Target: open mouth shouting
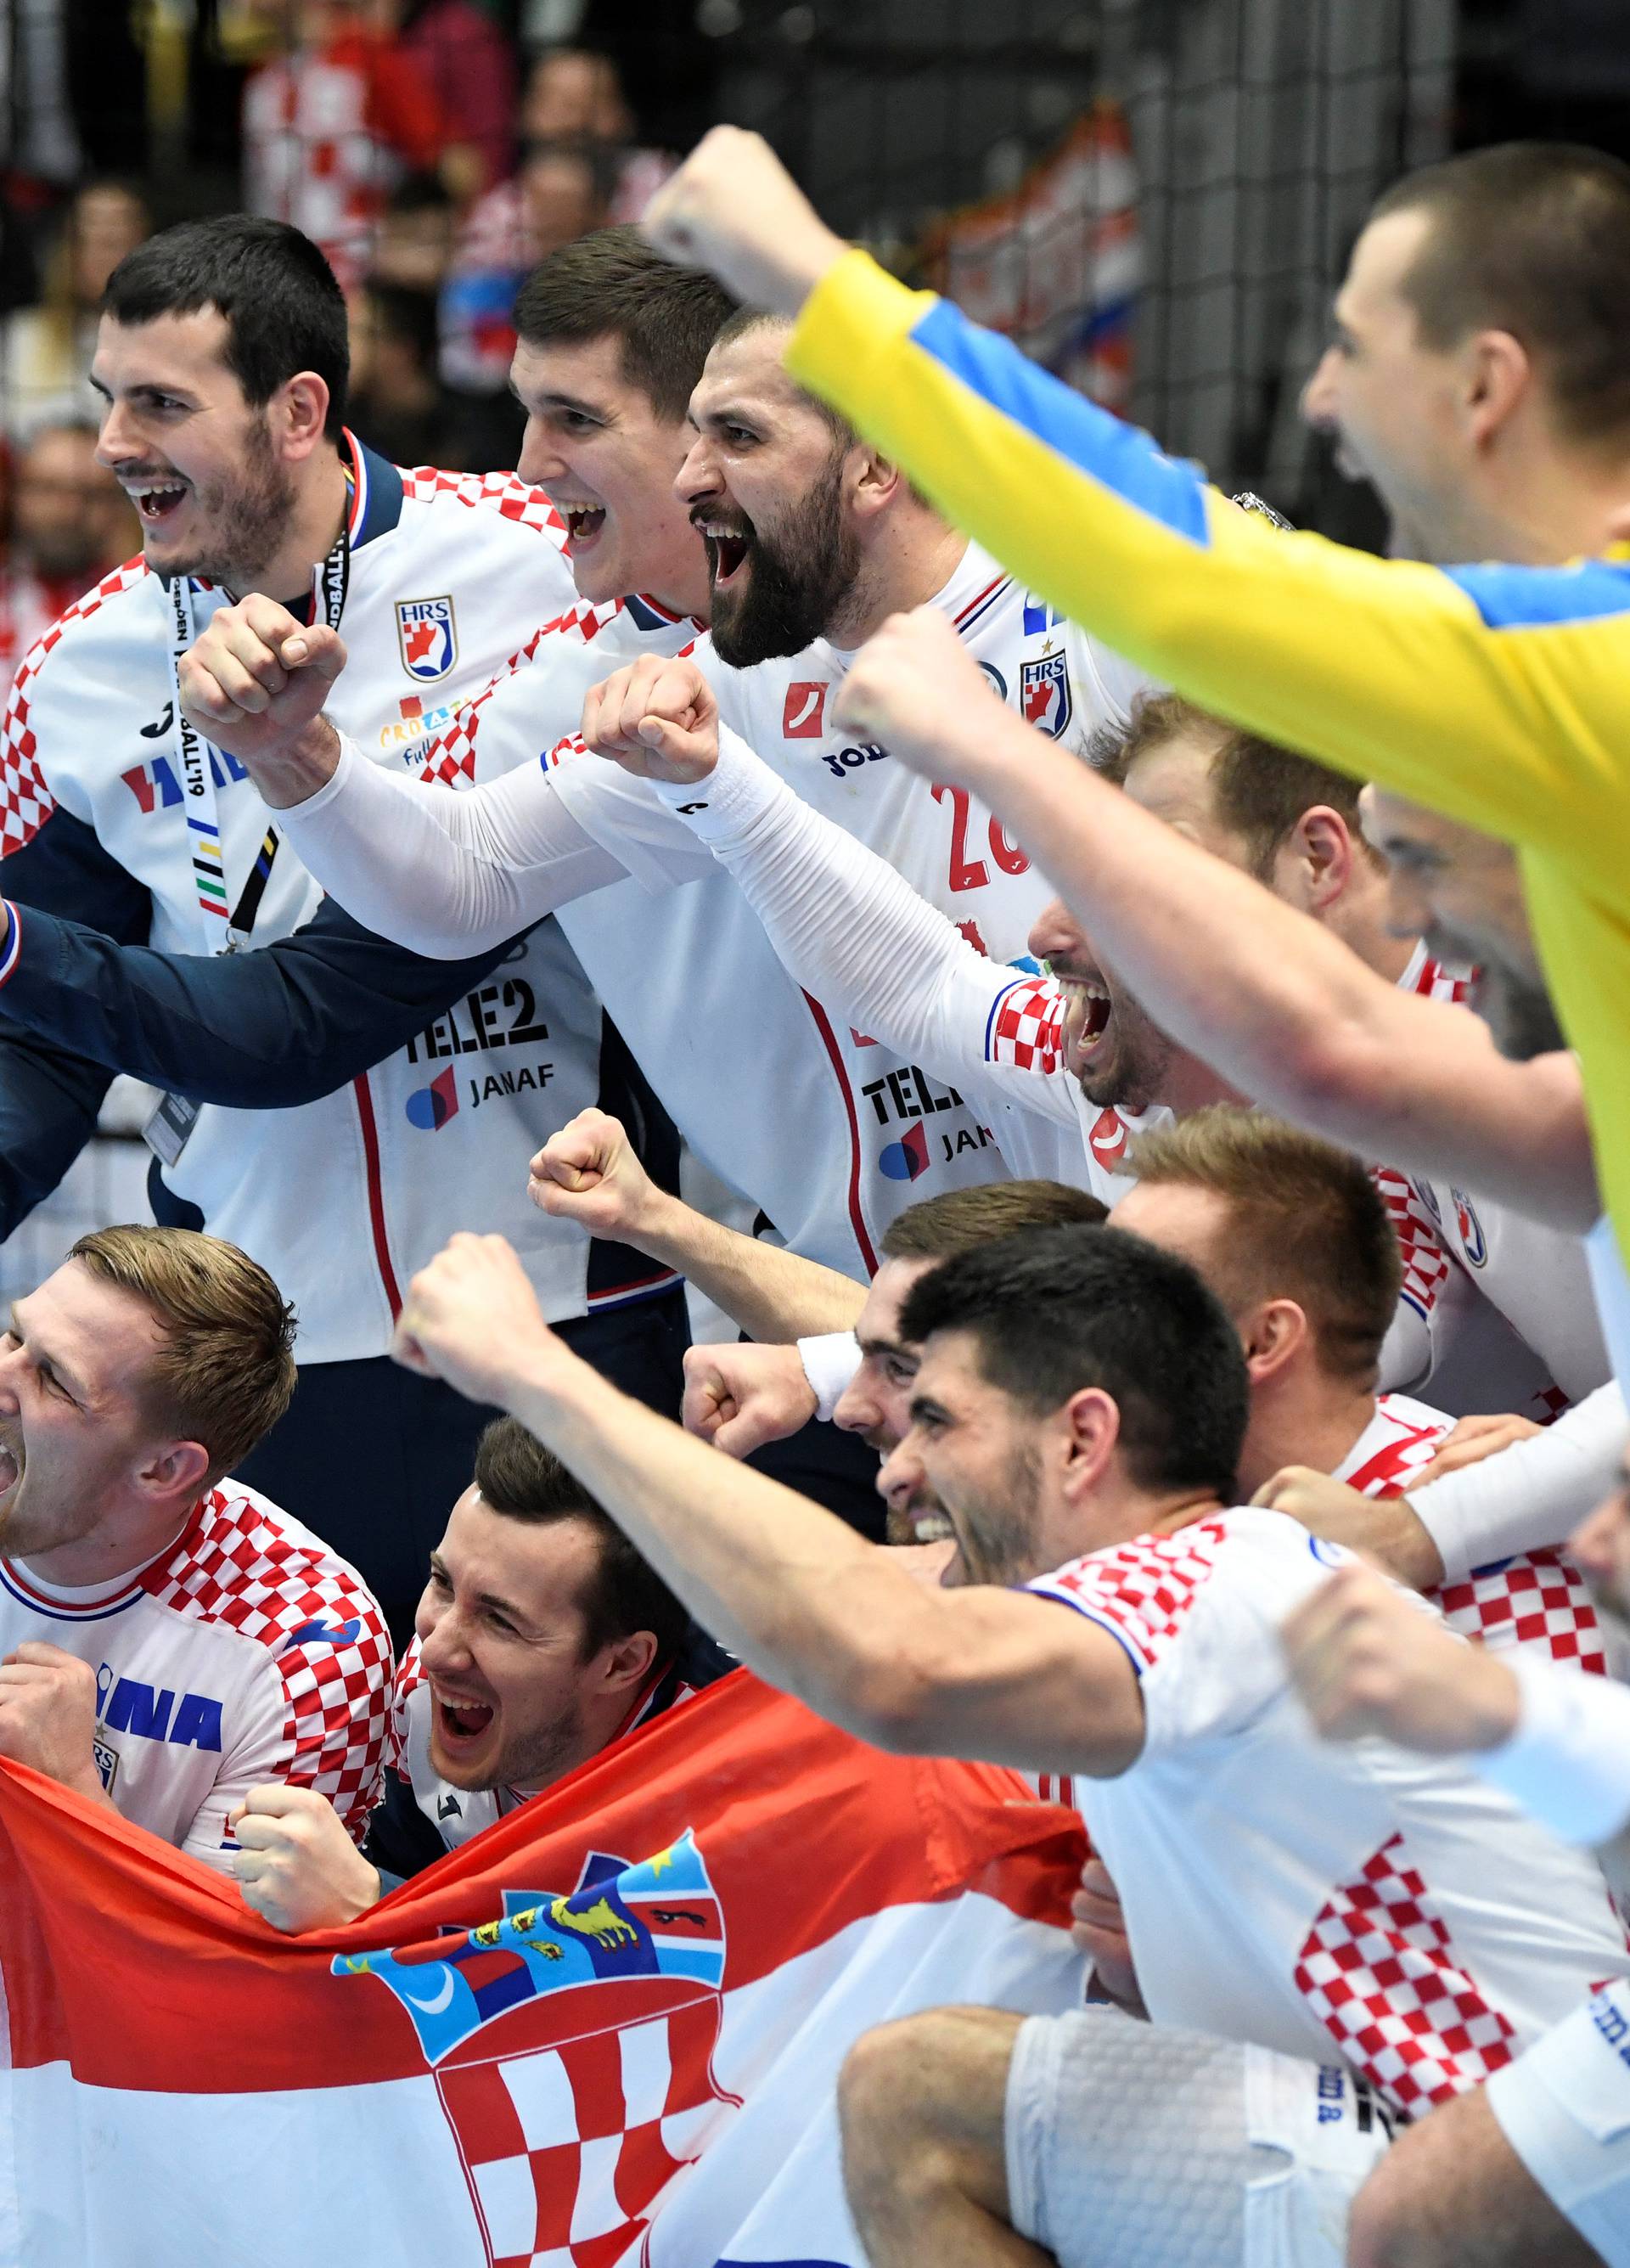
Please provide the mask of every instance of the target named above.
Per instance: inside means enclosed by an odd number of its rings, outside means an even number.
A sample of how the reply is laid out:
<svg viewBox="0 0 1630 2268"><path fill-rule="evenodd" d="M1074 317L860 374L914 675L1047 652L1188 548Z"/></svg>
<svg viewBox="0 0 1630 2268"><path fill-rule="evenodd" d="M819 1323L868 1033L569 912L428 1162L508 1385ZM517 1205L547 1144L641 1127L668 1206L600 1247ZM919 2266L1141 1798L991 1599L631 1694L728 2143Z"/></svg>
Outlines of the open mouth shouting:
<svg viewBox="0 0 1630 2268"><path fill-rule="evenodd" d="M1080 975L1065 975L1055 968L1054 973L1066 998L1064 1036L1067 1069L1078 1079L1090 1068L1108 1035L1113 1005L1107 990L1099 980Z"/></svg>
<svg viewBox="0 0 1630 2268"><path fill-rule="evenodd" d="M144 530L162 528L177 512L187 496L187 484L171 474L135 478L121 475L121 484L135 505Z"/></svg>
<svg viewBox="0 0 1630 2268"><path fill-rule="evenodd" d="M604 508L589 504L566 502L551 498L565 521L568 532L567 550L569 557L583 556L593 549L604 529L606 515Z"/></svg>
<svg viewBox="0 0 1630 2268"><path fill-rule="evenodd" d="M495 1719L496 1711L492 1705L452 1691L432 1679L432 1693L436 1706L436 1744L453 1764L476 1753L487 1738Z"/></svg>
<svg viewBox="0 0 1630 2268"><path fill-rule="evenodd" d="M753 536L750 523L729 521L715 514L693 514L693 522L702 537L708 558L711 585L716 592L727 588L743 568L753 546Z"/></svg>
<svg viewBox="0 0 1630 2268"><path fill-rule="evenodd" d="M15 1445L0 1440L0 1505L16 1489L22 1476L25 1459L20 1444Z"/></svg>

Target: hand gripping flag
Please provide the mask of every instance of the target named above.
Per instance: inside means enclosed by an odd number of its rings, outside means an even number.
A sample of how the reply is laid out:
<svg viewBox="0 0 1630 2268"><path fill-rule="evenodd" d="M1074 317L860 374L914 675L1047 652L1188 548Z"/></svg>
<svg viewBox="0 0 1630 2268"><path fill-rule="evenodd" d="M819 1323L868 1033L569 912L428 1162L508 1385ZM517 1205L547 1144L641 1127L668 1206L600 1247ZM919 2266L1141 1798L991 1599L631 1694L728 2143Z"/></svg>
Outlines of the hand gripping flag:
<svg viewBox="0 0 1630 2268"><path fill-rule="evenodd" d="M980 1766L882 1756L740 1672L630 1737L405 1886L348 1929L285 1939L247 1912L233 1883L28 1771L0 1764L0 2257L40 2268L738 2268L738 2264L863 2264L841 2193L833 2089L846 2050L870 2025L950 2000L1048 2012L1080 2004L1084 1974L1066 1932L1084 1846L1075 1815L1039 1801L1016 1774Z"/></svg>

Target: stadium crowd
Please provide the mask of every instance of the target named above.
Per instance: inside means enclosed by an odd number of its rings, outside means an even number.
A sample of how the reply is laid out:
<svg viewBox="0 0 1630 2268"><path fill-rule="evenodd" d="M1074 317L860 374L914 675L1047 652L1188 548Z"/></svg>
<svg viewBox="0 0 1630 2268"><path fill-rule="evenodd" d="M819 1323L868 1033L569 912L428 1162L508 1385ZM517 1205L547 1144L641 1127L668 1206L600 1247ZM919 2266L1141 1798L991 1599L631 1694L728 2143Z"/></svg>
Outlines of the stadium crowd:
<svg viewBox="0 0 1630 2268"><path fill-rule="evenodd" d="M0 747L0 1211L8 1230L61 1179L118 1072L154 1082L152 1226L100 1228L11 1310L0 1351L0 1752L217 1868L278 1931L333 1929L742 1664L877 1749L1007 1765L1083 1822L1090 1853L1074 1907L1089 1996L1068 2014L945 2006L863 2033L837 2085L848 2208L872 2263L1630 2268L1630 1215L1622 675L1630 608L1630 417L1617 323L1630 287L1630 169L1563 144L1502 145L1405 177L1363 227L1303 404L1392 513L1385 560L1286 528L833 237L756 136L717 128L655 192L538 127L530 174L483 180L494 265L523 270L503 376L525 417L515 471L404 467L351 428L352 310L312 212L137 229L77 302L100 423L40 425L15 476L33 576ZM417 455L427 428L401 281L367 284L372 437ZM618 148L614 89L584 74L537 98ZM99 465L140 525L132 559L94 488ZM446 174L488 162L475 141L422 153Z"/></svg>

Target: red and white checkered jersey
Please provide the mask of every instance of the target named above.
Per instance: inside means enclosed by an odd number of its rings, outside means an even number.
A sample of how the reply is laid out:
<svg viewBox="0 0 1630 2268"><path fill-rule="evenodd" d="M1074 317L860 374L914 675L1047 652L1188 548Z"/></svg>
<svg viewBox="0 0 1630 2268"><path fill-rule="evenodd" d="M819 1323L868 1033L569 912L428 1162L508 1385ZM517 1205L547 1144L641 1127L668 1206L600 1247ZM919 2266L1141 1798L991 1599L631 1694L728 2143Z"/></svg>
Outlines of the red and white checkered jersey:
<svg viewBox="0 0 1630 2268"><path fill-rule="evenodd" d="M1140 1983L1152 2018L1327 2062L1333 2048L1400 2110L1412 2115L1479 2083L1580 2002L1599 1978L1630 1975L1630 1955L1591 1856L1560 1845L1457 1760L1418 1757L1382 1742L1320 1742L1287 1680L1278 1634L1282 1619L1348 1557L1278 1513L1243 1508L1092 1553L1029 1587L1087 1617L1123 1651L1139 1681L1146 1728L1142 1754L1116 1779L1075 1779L1075 1799L1120 1896Z"/></svg>
<svg viewBox="0 0 1630 2268"><path fill-rule="evenodd" d="M1604 1637L1588 1583L1575 1564L1560 1549L1541 1549L1493 1562L1428 1594L1453 1630L1494 1650L1521 1648L1599 1675L1608 1670ZM1369 1497L1406 1494L1414 1476L1428 1463L1454 1422L1448 1416L1399 1394L1378 1395L1373 1418L1333 1476Z"/></svg>
<svg viewBox="0 0 1630 2268"><path fill-rule="evenodd" d="M97 1675L96 1760L106 1790L122 1815L207 1862L231 1872L227 1812L254 1786L272 1780L312 1788L327 1797L359 1842L380 1792L392 1694L393 1657L384 1616L358 1572L263 1495L228 1480L203 1498L177 1542L144 1566L99 1587L67 1588L41 1582L24 1563L0 1560L0 1655L26 1640L51 1644L90 1664Z"/></svg>

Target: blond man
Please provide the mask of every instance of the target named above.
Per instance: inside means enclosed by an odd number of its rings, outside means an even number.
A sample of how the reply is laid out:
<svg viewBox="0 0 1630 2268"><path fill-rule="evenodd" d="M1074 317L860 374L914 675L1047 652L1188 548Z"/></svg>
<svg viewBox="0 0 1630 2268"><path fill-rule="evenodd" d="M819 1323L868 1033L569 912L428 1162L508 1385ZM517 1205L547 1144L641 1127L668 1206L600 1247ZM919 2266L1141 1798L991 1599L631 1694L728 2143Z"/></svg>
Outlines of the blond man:
<svg viewBox="0 0 1630 2268"><path fill-rule="evenodd" d="M34 1768L226 1872L253 1871L226 1822L248 1790L272 1783L316 1789L359 1837L378 1793L393 1675L389 1640L378 1607L356 1572L286 1513L226 1477L286 1408L294 1386L293 1315L268 1274L230 1243L191 1231L124 1226L84 1236L55 1274L11 1308L0 1357L0 1755Z"/></svg>

